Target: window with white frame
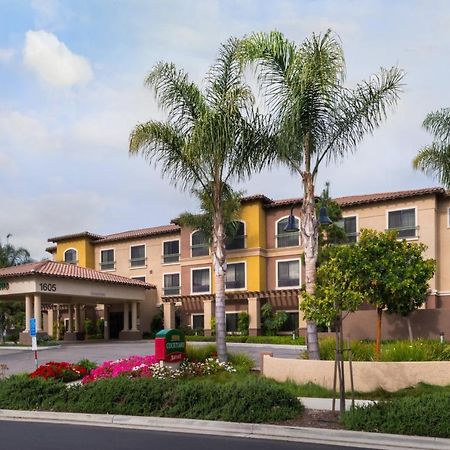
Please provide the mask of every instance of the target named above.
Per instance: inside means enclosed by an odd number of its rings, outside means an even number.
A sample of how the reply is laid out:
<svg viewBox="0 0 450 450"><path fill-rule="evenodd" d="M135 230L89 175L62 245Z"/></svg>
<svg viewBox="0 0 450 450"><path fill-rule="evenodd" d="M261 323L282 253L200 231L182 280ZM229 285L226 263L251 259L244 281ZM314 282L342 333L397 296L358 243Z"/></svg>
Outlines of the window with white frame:
<svg viewBox="0 0 450 450"><path fill-rule="evenodd" d="M138 245L130 246L130 267L141 267L145 266L146 262L146 253L145 244L140 244L142 245Z"/></svg>
<svg viewBox="0 0 450 450"><path fill-rule="evenodd" d="M192 314L192 330L196 331L203 330L204 328L204 314Z"/></svg>
<svg viewBox="0 0 450 450"><path fill-rule="evenodd" d="M209 256L209 243L207 238L203 232L199 230L196 231L191 234L191 257L205 256Z"/></svg>
<svg viewBox="0 0 450 450"><path fill-rule="evenodd" d="M64 262L70 264L74 264L76 265L78 261L77 260L77 250L73 249L69 249L64 252Z"/></svg>
<svg viewBox="0 0 450 450"><path fill-rule="evenodd" d="M200 269L192 269L192 293L205 293L210 292L210 268L202 268Z"/></svg>
<svg viewBox="0 0 450 450"><path fill-rule="evenodd" d="M243 261L239 263L227 263L226 282L226 289L229 290L240 289L244 289L246 285L245 263Z"/></svg>
<svg viewBox="0 0 450 450"><path fill-rule="evenodd" d="M277 286L281 288L282 287L300 287L300 262L297 258L296 260L285 260L277 261Z"/></svg>
<svg viewBox="0 0 450 450"><path fill-rule="evenodd" d="M239 313L235 312L231 313L226 313L226 332L230 332L233 333L238 331L238 329Z"/></svg>
<svg viewBox="0 0 450 450"><path fill-rule="evenodd" d="M164 274L164 295L166 296L175 295L179 295L180 293L180 274L178 273L173 273L171 274Z"/></svg>
<svg viewBox="0 0 450 450"><path fill-rule="evenodd" d="M245 223L241 221L235 221L230 227L233 238L227 239L226 244L226 249L228 250L245 249Z"/></svg>
<svg viewBox="0 0 450 450"><path fill-rule="evenodd" d="M417 236L416 229L417 231L416 220L416 211L415 208L405 209L393 211L388 211L388 230L398 230L398 238L404 239L407 238L413 238Z"/></svg>
<svg viewBox="0 0 450 450"><path fill-rule="evenodd" d="M145 282L146 280L145 274L144 276L136 276L130 277L133 279Z"/></svg>
<svg viewBox="0 0 450 450"><path fill-rule="evenodd" d="M115 254L114 249L108 249L106 250L101 250L101 259L100 264L101 270L114 270L115 268Z"/></svg>
<svg viewBox="0 0 450 450"><path fill-rule="evenodd" d="M299 236L299 232L285 232L284 230L288 223L288 217L280 219L277 223L276 228L276 239L277 247L284 247L299 246L299 242L300 240ZM298 229L299 227L299 219L295 216L295 224Z"/></svg>
<svg viewBox="0 0 450 450"><path fill-rule="evenodd" d="M347 217L343 217L343 225L345 233L347 238L347 242L352 243L356 243L357 241L358 234L357 229L357 217L355 216L351 216Z"/></svg>
<svg viewBox="0 0 450 450"><path fill-rule="evenodd" d="M165 241L163 244L163 263L172 263L179 262L180 252L180 245L179 240L174 240L172 241Z"/></svg>

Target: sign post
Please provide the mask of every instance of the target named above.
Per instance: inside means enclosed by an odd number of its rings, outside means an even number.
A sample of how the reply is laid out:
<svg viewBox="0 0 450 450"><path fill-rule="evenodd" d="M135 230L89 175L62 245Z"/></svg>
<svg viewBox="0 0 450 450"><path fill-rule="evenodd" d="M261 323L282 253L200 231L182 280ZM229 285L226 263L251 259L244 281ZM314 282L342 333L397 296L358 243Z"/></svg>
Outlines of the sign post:
<svg viewBox="0 0 450 450"><path fill-rule="evenodd" d="M35 364L36 370L38 367L38 355L37 351L38 351L37 343L36 322L36 318L31 318L29 326L31 339L32 341L32 345L31 350L34 351Z"/></svg>
<svg viewBox="0 0 450 450"><path fill-rule="evenodd" d="M155 337L155 356L158 361L171 364L172 363L179 363L186 358L186 343L184 333L175 329L165 329L158 332Z"/></svg>

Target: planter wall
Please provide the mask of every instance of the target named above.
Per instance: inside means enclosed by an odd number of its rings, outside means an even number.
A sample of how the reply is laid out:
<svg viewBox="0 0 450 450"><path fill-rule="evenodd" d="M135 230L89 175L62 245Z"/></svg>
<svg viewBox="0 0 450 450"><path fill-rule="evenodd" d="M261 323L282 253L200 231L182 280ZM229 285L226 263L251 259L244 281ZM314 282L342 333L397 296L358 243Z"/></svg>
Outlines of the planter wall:
<svg viewBox="0 0 450 450"><path fill-rule="evenodd" d="M381 388L391 392L415 385L421 382L434 385L450 385L450 361L442 362L353 362L354 387L356 391L369 392ZM291 380L299 384L311 382L329 389L333 389L334 361L316 361L296 359L275 358L268 355L263 356L262 372L265 376L281 382ZM345 362L345 378L346 388L350 389L350 376L348 368L348 362Z"/></svg>

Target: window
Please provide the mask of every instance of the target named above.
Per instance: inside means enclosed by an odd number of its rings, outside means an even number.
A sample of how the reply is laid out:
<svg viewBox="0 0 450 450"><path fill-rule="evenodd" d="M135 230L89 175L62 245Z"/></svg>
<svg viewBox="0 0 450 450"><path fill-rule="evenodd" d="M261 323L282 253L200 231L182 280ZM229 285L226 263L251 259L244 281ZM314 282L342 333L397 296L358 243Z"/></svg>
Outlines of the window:
<svg viewBox="0 0 450 450"><path fill-rule="evenodd" d="M286 311L286 313L288 317L287 321L285 322L280 330L281 331L288 332L297 331L299 327L299 315L298 311L294 312L290 311Z"/></svg>
<svg viewBox="0 0 450 450"><path fill-rule="evenodd" d="M398 238L412 238L416 237L416 213L415 208L410 208L412 209L407 209L388 212L388 230L398 230Z"/></svg>
<svg viewBox="0 0 450 450"><path fill-rule="evenodd" d="M130 277L133 279L145 282L146 281L146 277L144 276L132 276L134 277Z"/></svg>
<svg viewBox="0 0 450 450"><path fill-rule="evenodd" d="M210 293L210 268L203 268L201 269L192 269L191 275L192 277L192 293Z"/></svg>
<svg viewBox="0 0 450 450"><path fill-rule="evenodd" d="M196 331L197 330L203 330L204 328L204 314L192 314L192 330Z"/></svg>
<svg viewBox="0 0 450 450"><path fill-rule="evenodd" d="M245 274L245 263L243 262L241 263L230 263L227 265L226 280L226 289L230 290L235 289L244 289L246 285Z"/></svg>
<svg viewBox="0 0 450 450"><path fill-rule="evenodd" d="M174 295L179 295L180 293L180 274L178 273L174 273L172 274L164 274L164 294L165 296Z"/></svg>
<svg viewBox="0 0 450 450"><path fill-rule="evenodd" d="M277 261L277 287L300 287L300 263L298 259L296 260L289 260Z"/></svg>
<svg viewBox="0 0 450 450"><path fill-rule="evenodd" d="M346 236L349 243L356 243L358 234L357 231L357 220L356 216L352 216L350 217L344 217L343 220L343 225Z"/></svg>
<svg viewBox="0 0 450 450"><path fill-rule="evenodd" d="M282 247L299 246L299 232L285 232L284 229L286 228L288 221L288 217L280 219L277 223L276 228L276 239L277 247ZM298 229L299 227L299 219L295 216L295 223Z"/></svg>
<svg viewBox="0 0 450 450"><path fill-rule="evenodd" d="M70 264L74 264L76 265L78 261L77 260L77 251L74 249L69 249L64 252L64 262Z"/></svg>
<svg viewBox="0 0 450 450"><path fill-rule="evenodd" d="M141 267L145 266L146 262L146 252L145 245L143 244L141 245L131 246L130 249L130 267Z"/></svg>
<svg viewBox="0 0 450 450"><path fill-rule="evenodd" d="M237 332L238 330L238 321L239 313L226 313L226 332Z"/></svg>
<svg viewBox="0 0 450 450"><path fill-rule="evenodd" d="M191 257L205 256L209 256L209 246L208 239L202 231L194 231L191 236Z"/></svg>
<svg viewBox="0 0 450 450"><path fill-rule="evenodd" d="M180 253L179 250L179 240L175 240L173 241L167 241L163 243L163 263L172 263L179 262Z"/></svg>
<svg viewBox="0 0 450 450"><path fill-rule="evenodd" d="M236 221L238 222L234 222L232 229L233 236L231 239L227 239L226 245L226 249L228 250L245 249L245 223L241 221Z"/></svg>
<svg viewBox="0 0 450 450"><path fill-rule="evenodd" d="M114 250L115 249L109 249L107 250L101 250L101 260L100 264L101 270L113 270L115 269Z"/></svg>

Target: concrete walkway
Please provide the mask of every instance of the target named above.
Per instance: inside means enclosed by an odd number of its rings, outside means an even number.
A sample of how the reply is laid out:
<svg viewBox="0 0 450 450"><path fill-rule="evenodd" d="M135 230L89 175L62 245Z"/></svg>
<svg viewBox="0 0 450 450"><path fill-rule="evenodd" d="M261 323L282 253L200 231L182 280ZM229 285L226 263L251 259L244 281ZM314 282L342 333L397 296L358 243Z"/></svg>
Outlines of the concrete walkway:
<svg viewBox="0 0 450 450"><path fill-rule="evenodd" d="M319 398L303 397L299 397L299 399L305 407L307 409L319 410L330 411L332 410L332 398ZM364 400L354 399L355 406L364 406L372 404L378 401L372 400ZM346 411L352 407L352 401L346 398ZM338 411L340 410L339 398L336 398L335 410Z"/></svg>

